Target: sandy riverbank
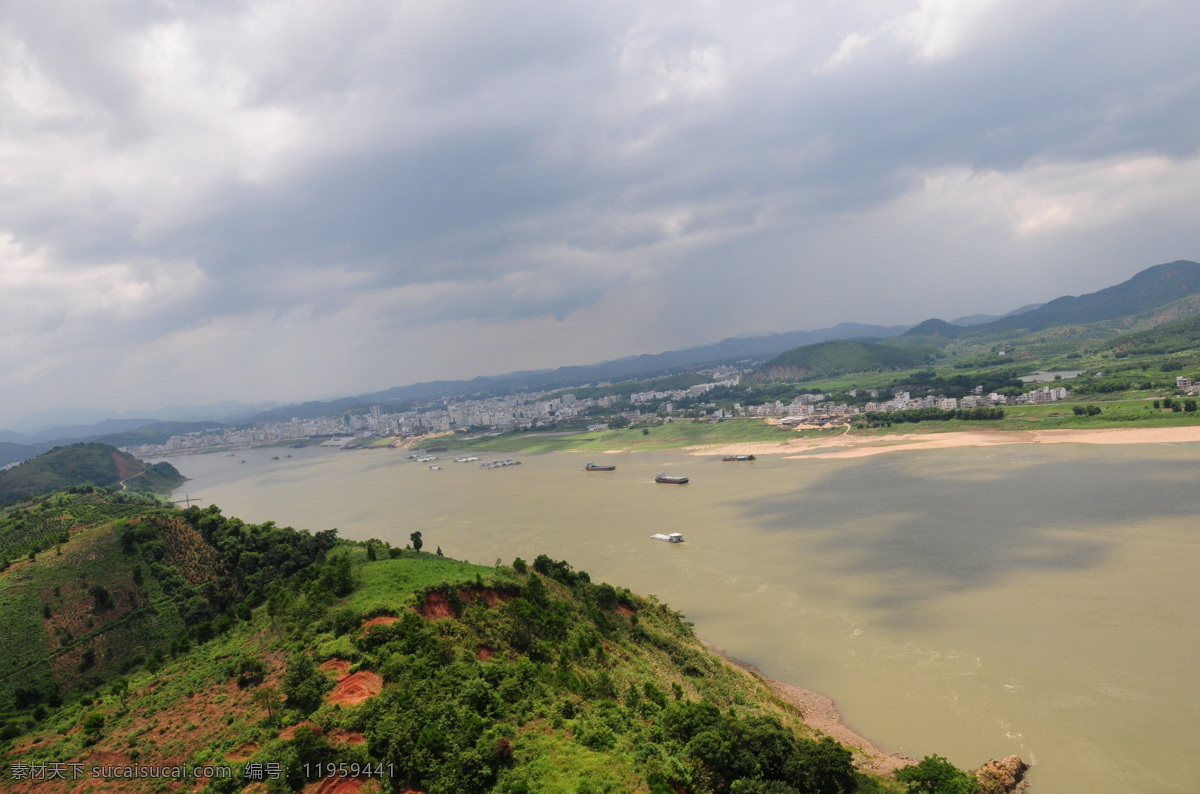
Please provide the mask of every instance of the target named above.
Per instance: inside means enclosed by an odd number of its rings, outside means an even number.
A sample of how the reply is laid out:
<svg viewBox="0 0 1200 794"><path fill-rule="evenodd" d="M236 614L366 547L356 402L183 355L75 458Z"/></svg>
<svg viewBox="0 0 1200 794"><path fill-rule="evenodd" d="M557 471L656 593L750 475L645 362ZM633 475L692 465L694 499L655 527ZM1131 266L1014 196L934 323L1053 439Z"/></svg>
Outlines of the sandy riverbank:
<svg viewBox="0 0 1200 794"><path fill-rule="evenodd" d="M917 433L880 436L858 436L832 429L827 438L794 438L782 443L763 442L690 447L689 451L695 455L775 454L798 459L856 458L901 451L1024 444L1135 444L1200 442L1200 426L1158 428L1123 428L1016 431L987 430L923 434Z"/></svg>
<svg viewBox="0 0 1200 794"><path fill-rule="evenodd" d="M889 753L845 724L832 699L817 692L768 678L751 665L729 656L720 647L704 641L706 648L752 676L763 680L779 698L793 705L799 710L805 724L821 734L830 736L839 743L853 750L855 766L860 770L877 774L887 775L902 767L917 763L916 759L901 755Z"/></svg>

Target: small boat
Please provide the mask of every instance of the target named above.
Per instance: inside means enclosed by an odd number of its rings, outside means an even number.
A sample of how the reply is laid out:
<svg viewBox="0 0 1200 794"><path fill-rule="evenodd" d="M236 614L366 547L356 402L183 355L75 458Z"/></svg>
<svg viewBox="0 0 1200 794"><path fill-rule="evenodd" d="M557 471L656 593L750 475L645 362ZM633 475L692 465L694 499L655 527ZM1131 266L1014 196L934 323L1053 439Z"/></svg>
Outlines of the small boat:
<svg viewBox="0 0 1200 794"><path fill-rule="evenodd" d="M270 459L273 461L276 461L280 459L279 456L274 456Z"/></svg>
<svg viewBox="0 0 1200 794"><path fill-rule="evenodd" d="M584 471L614 471L617 467L614 465L598 465L590 462L584 467Z"/></svg>
<svg viewBox="0 0 1200 794"><path fill-rule="evenodd" d="M722 461L729 462L755 461L756 457L752 454L750 455L742 455L726 456L722 458Z"/></svg>
<svg viewBox="0 0 1200 794"><path fill-rule="evenodd" d="M689 478L685 476L678 476L659 473L655 478L655 483L674 484L686 484L689 482Z"/></svg>
<svg viewBox="0 0 1200 794"><path fill-rule="evenodd" d="M671 533L667 534L657 533L650 536L654 539L672 543L683 543L683 537L681 533Z"/></svg>
<svg viewBox="0 0 1200 794"><path fill-rule="evenodd" d="M429 468L431 470L436 470L434 471L442 470L442 467L435 464L436 465L430 465Z"/></svg>

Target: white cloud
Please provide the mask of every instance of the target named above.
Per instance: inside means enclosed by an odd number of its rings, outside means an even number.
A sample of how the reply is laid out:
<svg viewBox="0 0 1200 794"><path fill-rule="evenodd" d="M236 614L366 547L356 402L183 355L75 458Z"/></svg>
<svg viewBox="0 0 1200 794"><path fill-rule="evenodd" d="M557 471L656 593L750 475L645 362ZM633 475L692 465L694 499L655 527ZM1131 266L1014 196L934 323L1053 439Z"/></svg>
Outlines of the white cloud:
<svg viewBox="0 0 1200 794"><path fill-rule="evenodd" d="M110 357L123 346L139 339L165 318L169 319L207 283L204 275L192 262L167 262L148 259L97 264L84 267L62 262L45 249L26 250L9 235L0 234L0 293L6 297L6 309L0 320L0 358L8 367L1 380L25 385L81 358L92 356Z"/></svg>
<svg viewBox="0 0 1200 794"><path fill-rule="evenodd" d="M984 36L996 21L990 12L1005 4L1011 8L1017 4L1012 0L943 0L920 0L917 8L893 23L896 36L910 44L913 60L930 63L951 59L961 53L975 41Z"/></svg>
<svg viewBox="0 0 1200 794"><path fill-rule="evenodd" d="M1180 257L1194 257L1200 59L1189 34L1200 20L1192 4L1006 0L843 0L833 4L616 2L583 6L529 0L512 4L363 2L346 5L269 0L116 7L49 1L6 6L0 15L0 288L18 307L1 320L6 406L46 400L81 367L108 382L95 351L129 361L104 394L118 404L121 382L179 403L178 390L208 388L173 360L212 361L243 383L259 370L277 379L279 391L254 395L281 400L343 380L349 393L374 380L380 353L426 377L476 359L496 369L565 364L772 327L783 330L849 320L917 320L940 300L1003 299L994 284L896 301L906 282L943 279L967 260L1007 267L1043 300L1101 259L1112 274ZM835 268L861 279L856 289L818 296L758 287L806 282ZM575 350L552 334L621 327ZM308 359L322 362L328 376L304 375ZM490 357L476 357L482 332Z"/></svg>
<svg viewBox="0 0 1200 794"><path fill-rule="evenodd" d="M1046 162L1033 164L1017 172L981 171L957 168L926 175L920 193L908 200L928 211L953 211L975 217L975 221L1000 224L1015 236L1028 237L1066 232L1079 233L1109 228L1131 228L1145 222L1149 216L1164 213L1191 216L1193 207L1200 205L1200 154L1183 160L1154 156L1111 158L1102 162Z"/></svg>

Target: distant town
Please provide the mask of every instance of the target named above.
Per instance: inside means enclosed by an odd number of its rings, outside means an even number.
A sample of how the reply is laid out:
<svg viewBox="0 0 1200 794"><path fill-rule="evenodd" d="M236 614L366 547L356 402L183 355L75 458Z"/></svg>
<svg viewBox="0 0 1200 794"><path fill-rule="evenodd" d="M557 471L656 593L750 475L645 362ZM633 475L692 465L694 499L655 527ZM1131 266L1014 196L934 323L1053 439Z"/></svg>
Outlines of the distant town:
<svg viewBox="0 0 1200 794"><path fill-rule="evenodd" d="M939 395L914 396L908 391L877 389L850 389L835 393L801 393L788 402L777 400L751 405L724 399L721 406L704 398L716 392L728 394L739 387L747 370L726 366L700 372L711 380L684 388L579 397L570 391L528 392L484 399L447 399L432 401L397 412L387 412L379 404L364 412L345 412L327 416L194 432L170 437L165 443L127 446L123 450L141 458L210 451L221 448L260 446L323 439L330 445L355 446L380 438L406 439L457 430L492 435L517 430L554 429L566 424L593 431L688 418L715 421L737 417L764 418L783 426L819 426L845 422L854 415L927 409L962 410L1019 404L1049 403L1065 399L1070 391L1059 385L1036 385L1040 375L1073 378L1077 373L1035 373L1027 378L1032 389L1017 395L984 392L982 385L962 397ZM580 386L579 391L613 386L603 383Z"/></svg>

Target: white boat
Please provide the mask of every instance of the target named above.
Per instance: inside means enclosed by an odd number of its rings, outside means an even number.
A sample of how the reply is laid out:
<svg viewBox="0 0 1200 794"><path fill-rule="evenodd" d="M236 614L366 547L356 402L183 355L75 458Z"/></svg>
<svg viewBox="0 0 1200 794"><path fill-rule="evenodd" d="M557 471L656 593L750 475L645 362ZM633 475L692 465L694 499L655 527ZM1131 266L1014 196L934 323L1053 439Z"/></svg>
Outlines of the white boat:
<svg viewBox="0 0 1200 794"><path fill-rule="evenodd" d="M429 468L431 470L442 470L442 467L437 465L430 465Z"/></svg>
<svg viewBox="0 0 1200 794"><path fill-rule="evenodd" d="M683 543L683 537L681 533L671 533L667 534L657 533L650 536L654 539L672 543Z"/></svg>

